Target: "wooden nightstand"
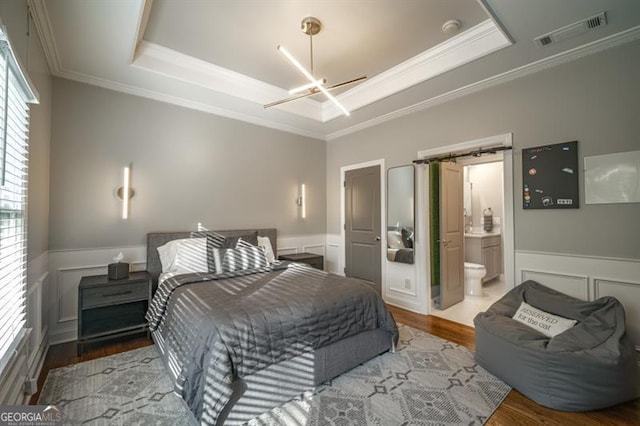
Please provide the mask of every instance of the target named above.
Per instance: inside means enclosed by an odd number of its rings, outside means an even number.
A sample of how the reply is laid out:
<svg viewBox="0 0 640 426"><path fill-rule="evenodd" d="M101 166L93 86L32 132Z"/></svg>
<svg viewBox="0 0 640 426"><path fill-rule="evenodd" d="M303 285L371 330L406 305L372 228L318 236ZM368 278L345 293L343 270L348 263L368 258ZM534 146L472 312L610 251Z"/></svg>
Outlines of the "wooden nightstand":
<svg viewBox="0 0 640 426"><path fill-rule="evenodd" d="M324 256L312 253L299 253L295 254L279 255L278 260L283 260L295 262L305 263L312 267L317 269L324 270Z"/></svg>
<svg viewBox="0 0 640 426"><path fill-rule="evenodd" d="M79 357L82 353L83 344L148 331L148 324L144 317L146 313L151 297L152 281L147 271L130 273L129 277L118 280L109 280L107 275L91 276L83 277L80 281L78 289L78 332L77 351Z"/></svg>

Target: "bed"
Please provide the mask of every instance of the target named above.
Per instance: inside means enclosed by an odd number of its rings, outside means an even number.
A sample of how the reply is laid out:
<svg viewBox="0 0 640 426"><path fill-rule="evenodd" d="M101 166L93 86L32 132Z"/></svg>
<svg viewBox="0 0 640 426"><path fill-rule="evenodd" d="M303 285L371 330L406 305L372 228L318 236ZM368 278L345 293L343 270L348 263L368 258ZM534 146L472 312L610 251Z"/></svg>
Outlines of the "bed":
<svg viewBox="0 0 640 426"><path fill-rule="evenodd" d="M196 420L200 424L233 425L241 424L386 351L393 350L398 338L395 322L378 295L364 282L327 273L300 264L282 262L257 269L235 272L163 274L158 248L171 241L192 237L191 232L148 233L147 268L154 279L154 296L147 315L154 340L174 383L174 390L184 401ZM270 239L273 252L277 253L277 234L275 229L214 231L218 235L231 239L253 233Z"/></svg>
<svg viewBox="0 0 640 426"><path fill-rule="evenodd" d="M387 228L387 259L392 262L412 264L414 263L414 233L413 228L393 226Z"/></svg>

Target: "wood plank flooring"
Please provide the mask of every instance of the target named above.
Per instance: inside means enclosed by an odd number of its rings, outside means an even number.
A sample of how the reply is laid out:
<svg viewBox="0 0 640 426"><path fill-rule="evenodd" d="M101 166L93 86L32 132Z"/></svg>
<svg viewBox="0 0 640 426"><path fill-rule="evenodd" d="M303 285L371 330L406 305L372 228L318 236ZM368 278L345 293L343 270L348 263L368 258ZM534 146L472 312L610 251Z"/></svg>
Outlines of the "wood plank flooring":
<svg viewBox="0 0 640 426"><path fill-rule="evenodd" d="M486 425L516 425L520 426L539 425L597 425L601 426L614 425L640 425L640 399L603 410L584 413L568 413L548 409L537 404L513 389L502 404L488 421ZM41 389L49 370L150 345L152 341L145 336L109 343L97 344L93 346L87 346L85 353L80 357L76 357L76 346L74 342L51 346L46 357L38 382L38 389ZM473 350L475 346L474 328L436 317L417 314L396 307L388 306L397 321L461 345ZM31 397L30 403L35 404L39 396L39 392Z"/></svg>
<svg viewBox="0 0 640 426"><path fill-rule="evenodd" d="M601 425L640 425L640 399L603 410L583 413L570 413L553 410L539 405L513 389L486 424L491 425L516 425L520 426L539 425ZM475 347L475 334L473 328L444 319L433 316L416 314L393 306L388 306L396 321L440 337L466 347L472 351Z"/></svg>

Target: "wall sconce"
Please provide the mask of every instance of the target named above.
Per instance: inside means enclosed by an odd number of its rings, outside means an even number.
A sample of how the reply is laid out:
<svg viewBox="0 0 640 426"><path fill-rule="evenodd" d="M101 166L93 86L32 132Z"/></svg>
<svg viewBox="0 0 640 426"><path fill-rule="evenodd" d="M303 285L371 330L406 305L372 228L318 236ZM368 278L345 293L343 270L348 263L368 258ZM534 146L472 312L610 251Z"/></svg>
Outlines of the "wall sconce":
<svg viewBox="0 0 640 426"><path fill-rule="evenodd" d="M296 199L296 203L300 208L301 206L301 216L303 219L306 218L306 191L305 184L302 184L300 188L300 196Z"/></svg>
<svg viewBox="0 0 640 426"><path fill-rule="evenodd" d="M134 195L135 193L130 184L130 166L125 166L123 172L123 186L119 187L116 192L118 197L122 200L122 219L128 219L129 211L130 200Z"/></svg>

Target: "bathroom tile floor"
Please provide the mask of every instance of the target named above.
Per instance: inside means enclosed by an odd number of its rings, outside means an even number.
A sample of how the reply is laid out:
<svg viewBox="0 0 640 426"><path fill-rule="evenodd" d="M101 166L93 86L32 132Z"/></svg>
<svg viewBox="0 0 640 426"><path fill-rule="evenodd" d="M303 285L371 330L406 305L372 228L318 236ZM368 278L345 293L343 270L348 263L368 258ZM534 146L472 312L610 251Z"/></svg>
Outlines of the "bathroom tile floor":
<svg viewBox="0 0 640 426"><path fill-rule="evenodd" d="M479 312L483 312L496 301L502 297L506 291L504 282L499 277L483 284L484 297L470 296L466 296L463 301L444 310L434 309L429 314L442 318L473 327L473 319Z"/></svg>

